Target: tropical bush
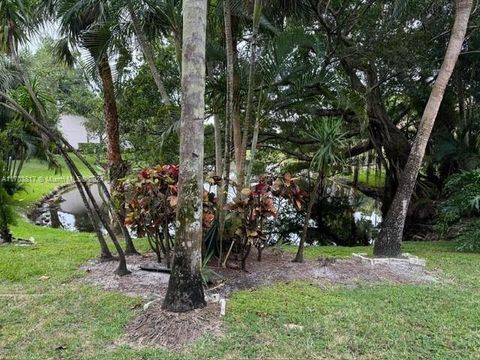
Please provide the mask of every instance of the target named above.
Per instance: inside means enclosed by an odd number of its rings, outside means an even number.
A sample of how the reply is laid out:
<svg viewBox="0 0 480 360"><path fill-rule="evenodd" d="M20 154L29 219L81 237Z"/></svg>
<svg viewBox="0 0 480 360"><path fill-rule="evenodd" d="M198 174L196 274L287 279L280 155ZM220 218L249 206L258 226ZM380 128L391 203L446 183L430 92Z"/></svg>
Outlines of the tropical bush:
<svg viewBox="0 0 480 360"><path fill-rule="evenodd" d="M437 229L444 235L448 234L451 228L458 228L460 235L458 239L459 243L458 249L462 251L480 251L480 222L474 219L480 214L480 169L476 169L451 176L447 182L445 187L447 199L441 205L438 212L438 220ZM458 224L462 226L453 226Z"/></svg>
<svg viewBox="0 0 480 360"><path fill-rule="evenodd" d="M301 209L303 205L303 198L305 194L296 183L296 179L292 178L290 174L286 174L282 177L264 176L260 177L258 183L254 184L251 188L244 188L226 208L241 219L233 224L237 224L233 240L236 244L236 253L239 255L242 269L245 269L246 260L250 253L251 248L255 247L258 252L257 260L261 261L263 250L271 241L272 224L274 227L275 221L269 221L274 219L282 209L282 199L287 204L293 206L297 211Z"/></svg>
<svg viewBox="0 0 480 360"><path fill-rule="evenodd" d="M135 178L123 180L115 189L115 197L121 200L126 211L125 223L139 236L147 238L151 248L155 253L159 263L164 256L168 268L170 267L173 244L173 236L170 230L173 229L176 215L178 177L179 169L177 165L158 165L141 170ZM204 191L204 208L203 225L204 229L208 229L214 220L215 205L216 199L214 194L208 191Z"/></svg>
<svg viewBox="0 0 480 360"><path fill-rule="evenodd" d="M445 194L447 198L441 205L438 212L439 229L445 233L449 226L465 218L480 215L480 169L477 170L469 171L451 176L447 182L445 188Z"/></svg>
<svg viewBox="0 0 480 360"><path fill-rule="evenodd" d="M457 249L460 251L469 252L480 252L480 221L476 221L467 225L461 233L458 239L458 245Z"/></svg>

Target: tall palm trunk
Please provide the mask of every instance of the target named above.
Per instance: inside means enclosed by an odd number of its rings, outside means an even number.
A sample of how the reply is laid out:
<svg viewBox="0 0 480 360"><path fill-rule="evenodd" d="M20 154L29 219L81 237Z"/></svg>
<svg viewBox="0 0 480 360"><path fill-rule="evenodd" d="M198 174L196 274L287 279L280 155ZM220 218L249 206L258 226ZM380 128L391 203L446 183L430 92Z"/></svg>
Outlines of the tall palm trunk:
<svg viewBox="0 0 480 360"><path fill-rule="evenodd" d="M107 137L107 156L109 176L111 181L117 180L126 175L126 169L121 154L119 127L119 120L116 101L113 78L109 62L107 55L103 55L99 61L98 68L103 88L105 125Z"/></svg>
<svg viewBox="0 0 480 360"><path fill-rule="evenodd" d="M374 255L384 257L398 257L401 253L401 245L404 227L408 209L425 152L446 88L451 77L463 45L472 8L473 0L456 0L456 14L450 40L444 60L423 115L421 122L406 165L400 178L399 184L392 204L383 223L382 228L374 248Z"/></svg>
<svg viewBox="0 0 480 360"><path fill-rule="evenodd" d="M128 169L127 163L123 161L121 154L119 127L119 119L113 80L111 69L107 55L106 54L101 57L98 66L99 72L103 87L105 125L107 137L107 148L108 174L112 188L116 186L119 179L127 175ZM126 245L125 253L129 255L139 254L136 250L130 235L123 225L121 227ZM123 223L126 215L121 211L117 211L116 217Z"/></svg>
<svg viewBox="0 0 480 360"><path fill-rule="evenodd" d="M248 182L250 181L249 176L245 177L243 174L245 173L246 152L249 134L249 131L253 109L253 103L256 72L256 65L257 59L256 55L257 47L257 39L260 22L262 11L262 0L255 0L253 14L253 27L251 39L250 52L251 50L250 59L247 100L242 143L241 151L242 157L240 165L240 172L246 181L242 182L242 185L249 186Z"/></svg>
<svg viewBox="0 0 480 360"><path fill-rule="evenodd" d="M230 16L225 24L227 53L227 63L229 63L233 72L233 77L231 80L231 90L232 100L231 119L233 134L233 139L235 163L237 185L239 190L243 189L244 173L242 166L243 155L242 154L242 135L241 112L240 101L241 103L241 80L237 64L238 64L238 57L237 40L236 36L238 29L239 21L237 17L232 16L231 11L231 1L224 1L224 7L229 6ZM227 21L229 26L229 29L227 29Z"/></svg>
<svg viewBox="0 0 480 360"><path fill-rule="evenodd" d="M184 312L206 306L201 273L203 232L202 228L203 206L203 175L204 139L205 81L205 52L206 42L207 0L183 0L183 40L182 63L182 109L180 139L180 169L178 185L177 228L173 264L167 292L163 307L168 310L176 312Z"/></svg>
<svg viewBox="0 0 480 360"><path fill-rule="evenodd" d="M262 102L261 97L262 93L260 93L258 99L258 104L256 117L254 127L252 140L250 154L250 159L247 170L246 175L246 185L250 184L252 176L254 162L255 162L257 148L260 126L261 115L262 107Z"/></svg>
<svg viewBox="0 0 480 360"><path fill-rule="evenodd" d="M232 120L234 109L234 53L233 44L231 6L230 0L224 0L224 22L225 38L227 58L227 69L226 73L227 77L226 100L225 121L225 143L223 167L223 176L222 187L218 195L219 230L219 254L218 265L222 264L223 248L223 238L225 227L225 212L224 207L228 199L228 195L230 180L231 147L232 127Z"/></svg>
<svg viewBox="0 0 480 360"><path fill-rule="evenodd" d="M136 13L131 3L128 3L128 10L131 18L134 31L141 49L145 60L150 69L151 73L159 92L163 102L167 105L171 105L171 102L157 67L155 61L151 47L143 31L141 22Z"/></svg>

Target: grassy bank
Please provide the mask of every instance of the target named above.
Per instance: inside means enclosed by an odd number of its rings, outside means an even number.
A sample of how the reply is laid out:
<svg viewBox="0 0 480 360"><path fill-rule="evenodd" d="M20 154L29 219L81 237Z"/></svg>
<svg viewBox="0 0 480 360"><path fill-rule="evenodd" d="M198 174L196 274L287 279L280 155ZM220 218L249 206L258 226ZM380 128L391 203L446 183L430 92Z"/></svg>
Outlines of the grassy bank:
<svg viewBox="0 0 480 360"><path fill-rule="evenodd" d="M363 284L350 288L338 286L322 289L307 282L294 282L261 288L257 290L237 292L228 302L224 337L218 338L208 337L199 341L181 354L146 348L138 349L114 345L122 337L125 324L141 310L141 300L113 292L108 292L83 284L79 279L84 275L78 269L81 264L98 255L98 247L93 235L38 227L22 222L12 228L16 236L27 238L33 235L38 243L35 247L0 247L0 359L248 359L478 359L480 344L480 255L455 252L455 243L405 243L404 250L427 259L428 267L440 273L441 282L427 285ZM370 248L308 247L305 254L312 259L322 256L347 257L354 251L370 252ZM294 329L284 326L292 323L303 327ZM146 251L146 244L140 241L139 247ZM286 248L290 253L296 249Z"/></svg>
<svg viewBox="0 0 480 360"><path fill-rule="evenodd" d="M63 159L59 156L57 160L60 166L58 169L49 168L48 164L44 161L35 159L28 161L22 169L21 178L21 183L24 190L17 193L14 198L18 206L25 207L30 205L41 199L44 195L49 193L59 186L72 183L72 179ZM74 158L74 162L80 171L85 177L89 177L91 175L85 165L76 158ZM87 157L87 159L93 163L93 158ZM102 174L102 169L98 168L97 171Z"/></svg>

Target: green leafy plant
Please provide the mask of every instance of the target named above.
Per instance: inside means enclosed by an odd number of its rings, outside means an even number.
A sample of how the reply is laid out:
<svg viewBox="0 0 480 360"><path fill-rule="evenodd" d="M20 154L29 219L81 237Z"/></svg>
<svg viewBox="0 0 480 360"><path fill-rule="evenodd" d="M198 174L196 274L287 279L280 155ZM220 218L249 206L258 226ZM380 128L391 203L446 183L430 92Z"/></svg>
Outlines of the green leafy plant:
<svg viewBox="0 0 480 360"><path fill-rule="evenodd" d="M465 252L480 252L480 221L476 221L466 226L461 233L458 238L458 245L457 250Z"/></svg>
<svg viewBox="0 0 480 360"><path fill-rule="evenodd" d="M476 252L480 251L480 223L476 218L480 213L480 169L476 169L451 176L446 183L445 189L447 198L440 206L437 216L437 230L446 236L451 228L458 229L458 251L465 251Z"/></svg>
<svg viewBox="0 0 480 360"><path fill-rule="evenodd" d="M162 261L162 255L165 259L168 268L170 266L173 247L173 238L170 231L174 226L177 202L177 188L179 169L178 165L158 165L141 170L134 179L127 179L119 183L114 192L114 196L121 203L116 206L124 207L126 211L125 224L140 236L146 236L151 248L157 256L158 263ZM203 204L203 229L209 229L215 217L215 205L216 199L214 194L208 191L204 191Z"/></svg>
<svg viewBox="0 0 480 360"><path fill-rule="evenodd" d="M460 221L465 218L480 215L480 169L465 172L451 176L447 182L445 187L445 191L447 198L440 207L437 215L438 223L437 227L439 231L445 234L450 226Z"/></svg>
<svg viewBox="0 0 480 360"><path fill-rule="evenodd" d="M241 226L237 229L235 233L237 240L237 248L240 255L241 265L242 269L245 270L246 262L252 246L256 247L259 253L259 261L261 258L261 254L268 238L267 234L263 230L266 219L276 216L276 209L274 206L273 197L271 191L271 187L266 178L262 177L259 182L250 189L246 188L241 191L235 198L233 202L227 205L227 209L236 213L241 217L242 221Z"/></svg>

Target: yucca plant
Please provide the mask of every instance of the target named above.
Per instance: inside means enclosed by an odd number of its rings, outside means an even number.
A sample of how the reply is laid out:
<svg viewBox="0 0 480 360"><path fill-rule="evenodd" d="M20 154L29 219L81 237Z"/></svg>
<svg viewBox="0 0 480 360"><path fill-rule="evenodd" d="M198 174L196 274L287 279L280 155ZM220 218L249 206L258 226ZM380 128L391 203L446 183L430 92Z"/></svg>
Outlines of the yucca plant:
<svg viewBox="0 0 480 360"><path fill-rule="evenodd" d="M307 235L308 227L313 207L317 201L324 184L324 180L330 175L335 167L343 163L342 151L345 146L347 133L342 128L341 120L333 118L329 119L324 119L314 122L309 131L309 136L318 142L318 148L312 159L311 165L311 169L317 173L317 178L313 190L310 195L310 199L307 208L302 235L297 253L294 262L303 262L303 251Z"/></svg>

